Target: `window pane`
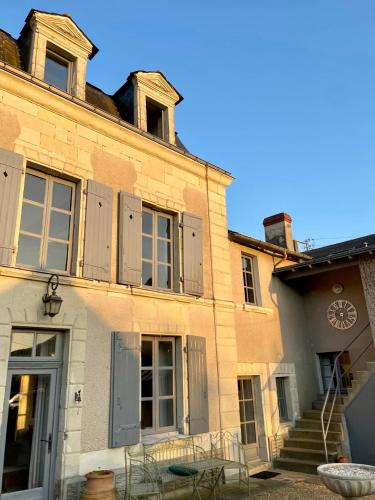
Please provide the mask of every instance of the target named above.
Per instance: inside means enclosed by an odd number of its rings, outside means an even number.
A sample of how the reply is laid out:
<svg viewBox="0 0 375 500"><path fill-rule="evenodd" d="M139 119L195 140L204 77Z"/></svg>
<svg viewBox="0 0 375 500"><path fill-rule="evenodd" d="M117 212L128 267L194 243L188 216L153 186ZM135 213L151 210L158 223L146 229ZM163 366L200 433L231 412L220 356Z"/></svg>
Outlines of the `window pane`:
<svg viewBox="0 0 375 500"><path fill-rule="evenodd" d="M45 73L44 80L48 83L57 87L64 91L67 91L68 71L68 64L54 58L47 54L45 64Z"/></svg>
<svg viewBox="0 0 375 500"><path fill-rule="evenodd" d="M143 236L142 239L142 257L145 259L152 260L152 238L151 238L147 236Z"/></svg>
<svg viewBox="0 0 375 500"><path fill-rule="evenodd" d="M243 383L244 399L252 399L253 395L252 387L252 383L250 379L245 380L244 378Z"/></svg>
<svg viewBox="0 0 375 500"><path fill-rule="evenodd" d="M26 174L24 192L24 199L32 200L39 203L44 204L45 197L46 183L46 179L30 174Z"/></svg>
<svg viewBox="0 0 375 500"><path fill-rule="evenodd" d="M21 226L21 230L24 231L38 234L42 234L43 214L44 210L43 207L32 205L24 201L22 208Z"/></svg>
<svg viewBox="0 0 375 500"><path fill-rule="evenodd" d="M36 356L40 356L53 357L55 356L56 344L56 335L51 333L38 333L36 341Z"/></svg>
<svg viewBox="0 0 375 500"><path fill-rule="evenodd" d="M25 332L12 332L11 353L11 357L18 356L24 357L28 357L32 355L32 350L34 335L33 333Z"/></svg>
<svg viewBox="0 0 375 500"><path fill-rule="evenodd" d="M168 242L164 240L158 240L157 247L158 254L157 258L159 262L163 262L170 263L171 261L171 244Z"/></svg>
<svg viewBox="0 0 375 500"><path fill-rule="evenodd" d="M69 240L70 220L70 215L58 212L52 210L51 212L49 232L49 236L55 238L65 240Z"/></svg>
<svg viewBox="0 0 375 500"><path fill-rule="evenodd" d="M250 304L254 304L255 303L254 290L252 289L246 288L245 290L246 302Z"/></svg>
<svg viewBox="0 0 375 500"><path fill-rule="evenodd" d="M163 265L159 264L158 267L158 281L157 286L160 288L164 288L168 289L171 288L171 270L170 266Z"/></svg>
<svg viewBox="0 0 375 500"><path fill-rule="evenodd" d="M153 426L153 414L152 401L142 401L141 404L141 429L152 428Z"/></svg>
<svg viewBox="0 0 375 500"><path fill-rule="evenodd" d="M256 443L256 429L254 421L253 423L247 423L246 426L247 442L246 444Z"/></svg>
<svg viewBox="0 0 375 500"><path fill-rule="evenodd" d="M153 343L150 341L142 341L141 354L141 366L145 367L149 366L153 366L153 354L152 349Z"/></svg>
<svg viewBox="0 0 375 500"><path fill-rule="evenodd" d="M148 234L152 235L152 214L144 211L142 214L142 232Z"/></svg>
<svg viewBox="0 0 375 500"><path fill-rule="evenodd" d="M159 400L159 426L162 427L168 427L173 425L174 416L173 413L173 399L167 399L165 400Z"/></svg>
<svg viewBox="0 0 375 500"><path fill-rule="evenodd" d="M170 239L170 219L162 216L158 216L158 236L161 237Z"/></svg>
<svg viewBox="0 0 375 500"><path fill-rule="evenodd" d="M67 268L68 248L68 244L53 242L49 242L48 247L47 265L45 266L49 269L60 270L65 271Z"/></svg>
<svg viewBox="0 0 375 500"><path fill-rule="evenodd" d="M21 234L19 238L18 246L17 263L19 263L35 267L39 267L40 245L41 241L40 238L35 237Z"/></svg>
<svg viewBox="0 0 375 500"><path fill-rule="evenodd" d="M247 286L252 288L253 286L253 281L252 274L248 273L245 273L246 279L246 284Z"/></svg>
<svg viewBox="0 0 375 500"><path fill-rule="evenodd" d="M242 444L247 444L246 432L246 428L245 424L241 424L241 440Z"/></svg>
<svg viewBox="0 0 375 500"><path fill-rule="evenodd" d="M242 266L244 271L252 272L251 259L252 258L244 257L242 259Z"/></svg>
<svg viewBox="0 0 375 500"><path fill-rule="evenodd" d="M62 209L68 211L72 210L71 209L72 191L72 187L67 185L56 182L54 181L53 186L52 207Z"/></svg>
<svg viewBox="0 0 375 500"><path fill-rule="evenodd" d="M153 383L152 370L141 370L141 397L152 397L153 395Z"/></svg>
<svg viewBox="0 0 375 500"><path fill-rule="evenodd" d="M159 341L159 366L173 366L173 345L172 341Z"/></svg>
<svg viewBox="0 0 375 500"><path fill-rule="evenodd" d="M148 262L143 261L142 264L142 281L143 285L150 286L152 286L153 283L152 278L152 264Z"/></svg>
<svg viewBox="0 0 375 500"><path fill-rule="evenodd" d="M241 401L239 406L240 412L240 421L241 423L245 422L245 414L243 401L242 403Z"/></svg>
<svg viewBox="0 0 375 500"><path fill-rule="evenodd" d="M169 369L163 369L159 370L159 396L173 396L173 370Z"/></svg>
<svg viewBox="0 0 375 500"><path fill-rule="evenodd" d="M253 421L254 419L254 406L253 401L246 401L244 402L245 414L245 421Z"/></svg>

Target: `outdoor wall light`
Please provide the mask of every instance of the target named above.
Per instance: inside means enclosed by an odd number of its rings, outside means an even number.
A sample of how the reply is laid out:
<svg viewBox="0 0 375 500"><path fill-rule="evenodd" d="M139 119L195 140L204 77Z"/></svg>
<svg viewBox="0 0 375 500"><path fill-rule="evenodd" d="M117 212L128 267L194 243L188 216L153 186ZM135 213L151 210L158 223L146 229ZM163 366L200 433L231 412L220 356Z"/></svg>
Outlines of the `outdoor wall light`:
<svg viewBox="0 0 375 500"><path fill-rule="evenodd" d="M59 279L58 275L54 274L50 276L47 285L47 289L46 293L43 297L43 301L45 306L45 310L44 314L53 317L59 313L63 299L57 295L56 296L56 291L59 285ZM51 287L52 294L49 293Z"/></svg>

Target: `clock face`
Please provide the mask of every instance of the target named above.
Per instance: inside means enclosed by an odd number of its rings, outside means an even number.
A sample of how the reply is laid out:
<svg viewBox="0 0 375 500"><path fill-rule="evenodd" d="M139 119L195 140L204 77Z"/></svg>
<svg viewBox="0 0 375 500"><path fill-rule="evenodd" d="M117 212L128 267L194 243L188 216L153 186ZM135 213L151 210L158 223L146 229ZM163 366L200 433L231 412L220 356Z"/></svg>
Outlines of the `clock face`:
<svg viewBox="0 0 375 500"><path fill-rule="evenodd" d="M328 320L333 327L340 330L345 330L351 328L355 323L357 319L357 312L355 306L350 302L346 300L336 300L329 306L327 312L327 316Z"/></svg>

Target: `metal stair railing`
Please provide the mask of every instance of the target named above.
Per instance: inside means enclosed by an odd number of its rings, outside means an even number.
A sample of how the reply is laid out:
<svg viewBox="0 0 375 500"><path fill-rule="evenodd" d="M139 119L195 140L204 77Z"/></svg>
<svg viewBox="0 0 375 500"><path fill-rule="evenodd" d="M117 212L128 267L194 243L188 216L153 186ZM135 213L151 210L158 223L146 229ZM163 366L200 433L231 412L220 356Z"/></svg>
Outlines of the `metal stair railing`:
<svg viewBox="0 0 375 500"><path fill-rule="evenodd" d="M346 376L361 357L373 344L372 340L361 352L357 357L343 373L340 374L339 359L344 352L348 350L354 343L367 329L371 325L368 323L345 347L339 354L335 357L331 376L321 413L321 426L322 430L324 447L326 462L327 464L329 462L328 457L327 438L335 404L338 394L341 394L341 385L343 377ZM333 398L331 400L331 406L326 427L324 424L324 420L326 408L329 401L329 397L333 394Z"/></svg>

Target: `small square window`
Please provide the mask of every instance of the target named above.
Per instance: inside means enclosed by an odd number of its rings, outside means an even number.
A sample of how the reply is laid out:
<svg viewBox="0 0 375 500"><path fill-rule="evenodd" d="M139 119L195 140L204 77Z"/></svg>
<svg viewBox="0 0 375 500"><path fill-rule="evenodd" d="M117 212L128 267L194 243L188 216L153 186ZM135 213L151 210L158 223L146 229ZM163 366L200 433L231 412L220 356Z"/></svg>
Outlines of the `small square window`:
<svg viewBox="0 0 375 500"><path fill-rule="evenodd" d="M70 91L69 85L70 69L71 64L68 60L52 51L47 51L45 65L45 70L44 81L66 92Z"/></svg>

